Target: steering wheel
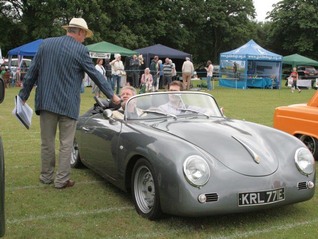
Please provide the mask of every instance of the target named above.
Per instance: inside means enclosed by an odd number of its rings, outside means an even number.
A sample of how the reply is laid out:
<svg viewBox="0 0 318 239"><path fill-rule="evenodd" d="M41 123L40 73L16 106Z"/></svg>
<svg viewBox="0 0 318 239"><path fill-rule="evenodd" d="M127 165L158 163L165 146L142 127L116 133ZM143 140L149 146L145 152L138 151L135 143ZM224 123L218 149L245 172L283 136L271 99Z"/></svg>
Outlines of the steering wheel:
<svg viewBox="0 0 318 239"><path fill-rule="evenodd" d="M94 99L99 106L103 109L104 109L108 108L106 106L99 97L95 96L94 95Z"/></svg>
<svg viewBox="0 0 318 239"><path fill-rule="evenodd" d="M117 104L115 104L110 100L103 100L100 98L96 96L94 96L94 98L98 106L100 106L103 110L106 109L118 110L121 106L121 104L115 105Z"/></svg>

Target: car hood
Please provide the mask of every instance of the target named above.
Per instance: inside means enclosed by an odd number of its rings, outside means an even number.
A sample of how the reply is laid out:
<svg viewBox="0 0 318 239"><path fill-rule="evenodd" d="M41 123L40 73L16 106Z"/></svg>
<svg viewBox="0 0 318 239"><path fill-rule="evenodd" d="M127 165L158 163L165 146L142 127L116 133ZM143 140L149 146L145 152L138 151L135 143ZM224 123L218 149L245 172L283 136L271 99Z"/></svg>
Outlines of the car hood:
<svg viewBox="0 0 318 239"><path fill-rule="evenodd" d="M277 169L279 163L277 159L283 157L282 150L277 145L278 140L282 140L281 137L288 137L269 127L263 126L256 124L238 120L222 119L221 120L201 121L178 121L156 124L156 128L183 139L196 146L202 149L211 155L217 160L232 170L244 175L253 176L263 176L273 174Z"/></svg>

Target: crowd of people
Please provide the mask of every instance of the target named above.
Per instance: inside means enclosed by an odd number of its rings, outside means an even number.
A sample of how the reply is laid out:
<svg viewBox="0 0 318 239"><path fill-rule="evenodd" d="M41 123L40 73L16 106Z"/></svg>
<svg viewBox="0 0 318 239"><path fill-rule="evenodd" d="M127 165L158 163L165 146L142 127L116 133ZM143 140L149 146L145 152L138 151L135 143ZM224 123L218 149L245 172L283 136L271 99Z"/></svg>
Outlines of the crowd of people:
<svg viewBox="0 0 318 239"><path fill-rule="evenodd" d="M168 57L162 60L157 56L154 56L147 68L142 55L134 55L131 57L126 57L124 63L121 59L121 54L115 54L113 59L111 62L108 58L104 59L96 59L96 69L103 74L106 80L110 82L114 91L119 95L120 88L127 85L131 86L139 90L139 93L152 92L156 92L160 89L167 90L170 83L175 80L178 80L182 82L183 89L190 90L191 86L191 79L199 79L195 71L194 66L189 57L186 57L178 74L175 63ZM213 67L212 63L209 59L205 66L207 83L207 89L212 90L211 80L213 75ZM92 82L93 92L96 96L100 96L100 92Z"/></svg>

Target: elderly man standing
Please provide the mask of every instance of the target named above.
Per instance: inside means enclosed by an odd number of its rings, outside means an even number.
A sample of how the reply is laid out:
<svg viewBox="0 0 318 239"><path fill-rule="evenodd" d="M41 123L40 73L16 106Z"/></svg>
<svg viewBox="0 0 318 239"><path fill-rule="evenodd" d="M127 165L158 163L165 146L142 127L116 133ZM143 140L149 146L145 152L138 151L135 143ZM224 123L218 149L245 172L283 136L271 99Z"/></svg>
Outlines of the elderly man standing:
<svg viewBox="0 0 318 239"><path fill-rule="evenodd" d="M112 71L112 83L113 91L115 88L115 84L116 86L116 94L119 94L121 83L121 77L124 73L125 74L123 62L121 60L121 56L120 54L116 54L114 55L115 59L114 60L110 62L111 67Z"/></svg>
<svg viewBox="0 0 318 239"><path fill-rule="evenodd" d="M76 122L79 116L80 100L80 94L82 81L85 71L103 93L116 104L120 104L120 98L114 94L110 84L104 78L104 76L97 71L89 55L87 48L82 44L87 37L91 37L94 34L88 28L86 21L81 18L72 18L68 25L62 27L68 32L65 36L50 38L44 40L35 56L27 73L24 78L23 87L19 93L20 98L25 102L29 97L31 91L36 82L35 105L35 113L40 116L41 142L41 165L40 182L44 184L50 184L54 182L55 188L61 189L74 186L75 182L70 179L70 166L71 154L76 127ZM58 168L54 178L55 162L55 139L58 127L59 129L59 142L60 142Z"/></svg>
<svg viewBox="0 0 318 239"><path fill-rule="evenodd" d="M130 60L130 69L132 72L131 71L132 81L132 86L136 88L139 87L140 83L139 85L139 72L140 62L138 58L137 59L137 55L133 55L133 56Z"/></svg>
<svg viewBox="0 0 318 239"><path fill-rule="evenodd" d="M183 64L182 69L182 73L183 85L184 89L188 90L190 89L191 81L191 77L194 71L194 67L192 62L191 62L189 57L186 57L186 59Z"/></svg>

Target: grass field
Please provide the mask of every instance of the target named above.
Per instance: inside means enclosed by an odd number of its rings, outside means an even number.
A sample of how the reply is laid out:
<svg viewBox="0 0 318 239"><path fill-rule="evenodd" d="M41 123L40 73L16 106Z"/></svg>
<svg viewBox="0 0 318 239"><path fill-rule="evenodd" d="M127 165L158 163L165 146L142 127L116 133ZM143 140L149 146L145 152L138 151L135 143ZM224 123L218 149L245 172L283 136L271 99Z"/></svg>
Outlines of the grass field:
<svg viewBox="0 0 318 239"><path fill-rule="evenodd" d="M11 88L6 91L6 99L0 107L0 131L3 139L5 154L6 186L6 234L4 238L124 238L130 239L135 238L187 238L191 239L202 238L225 239L248 238L317 238L318 232L318 191L312 200L305 202L271 210L242 214L197 218L186 218L170 216L156 222L147 220L139 216L134 209L130 195L120 191L87 169L72 169L72 177L76 182L75 187L64 190L56 190L50 185L46 186L39 183L40 151L40 141L39 118L33 115L31 130L26 130L11 113L14 106L14 97L18 92L19 88ZM307 102L314 93L314 90L304 90L300 93L292 93L285 86L281 90L257 89L240 90L217 87L209 93L214 95L218 101L220 106L224 108L226 117L244 119L272 127L273 121L273 114L276 106ZM82 94L81 113L85 112L94 102L90 87ZM28 102L33 109L34 103L34 90Z"/></svg>

